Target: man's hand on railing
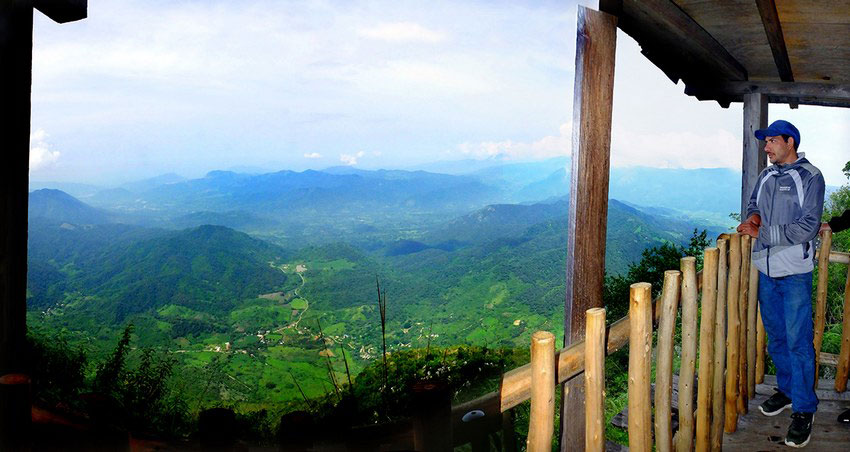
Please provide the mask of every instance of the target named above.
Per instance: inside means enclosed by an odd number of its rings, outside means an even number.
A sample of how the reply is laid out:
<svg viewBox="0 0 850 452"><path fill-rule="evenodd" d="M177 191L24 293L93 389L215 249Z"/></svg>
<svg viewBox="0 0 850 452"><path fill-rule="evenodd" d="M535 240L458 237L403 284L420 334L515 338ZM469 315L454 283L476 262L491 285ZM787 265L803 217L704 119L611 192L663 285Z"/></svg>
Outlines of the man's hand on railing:
<svg viewBox="0 0 850 452"><path fill-rule="evenodd" d="M758 233L761 222L760 214L753 214L737 227L737 232L748 235L754 238L758 238Z"/></svg>

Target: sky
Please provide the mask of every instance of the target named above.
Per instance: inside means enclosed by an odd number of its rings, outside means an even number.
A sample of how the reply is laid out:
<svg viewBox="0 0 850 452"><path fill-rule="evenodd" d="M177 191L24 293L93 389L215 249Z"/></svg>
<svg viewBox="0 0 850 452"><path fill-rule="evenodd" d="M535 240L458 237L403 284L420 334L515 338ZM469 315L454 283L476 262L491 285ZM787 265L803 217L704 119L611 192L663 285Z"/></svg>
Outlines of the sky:
<svg viewBox="0 0 850 452"><path fill-rule="evenodd" d="M30 176L33 181L79 182L108 185L172 172L196 178L212 170L266 171L320 169L344 164L364 168L411 168L434 161L497 158L504 161L524 161L570 155L576 36L577 2L564 1L295 2L267 0L114 0L89 3L86 20L59 25L35 11L34 30ZM684 84L674 84L644 58L634 40L618 31L612 129L611 165L686 168L711 167L741 168L742 103L727 109L683 95ZM828 186L847 183L841 169L850 156L843 148L850 139L850 109L802 106L795 110L771 104L768 118L791 120L801 131L801 151L822 170Z"/></svg>

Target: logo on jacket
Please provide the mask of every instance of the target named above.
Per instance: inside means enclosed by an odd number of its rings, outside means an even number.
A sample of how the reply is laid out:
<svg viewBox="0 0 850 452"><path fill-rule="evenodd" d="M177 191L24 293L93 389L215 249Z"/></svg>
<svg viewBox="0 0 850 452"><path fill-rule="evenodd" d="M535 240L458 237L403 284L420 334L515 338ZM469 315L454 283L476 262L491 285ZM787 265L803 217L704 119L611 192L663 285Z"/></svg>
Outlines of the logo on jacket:
<svg viewBox="0 0 850 452"><path fill-rule="evenodd" d="M780 186L779 189L780 192L784 192L789 191L791 190L791 186Z"/></svg>

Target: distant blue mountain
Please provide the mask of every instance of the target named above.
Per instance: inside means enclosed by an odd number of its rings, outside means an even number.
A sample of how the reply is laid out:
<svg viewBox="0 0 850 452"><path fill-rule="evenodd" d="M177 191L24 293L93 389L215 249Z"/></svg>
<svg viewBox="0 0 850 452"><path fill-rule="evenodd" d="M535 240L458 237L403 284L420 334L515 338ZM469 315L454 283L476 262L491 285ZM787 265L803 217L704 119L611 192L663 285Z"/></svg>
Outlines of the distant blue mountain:
<svg viewBox="0 0 850 452"><path fill-rule="evenodd" d="M61 223L86 224L102 224L114 221L115 216L104 210L95 208L84 203L72 196L62 191L53 189L41 189L29 193L29 201L28 216L30 221L36 218L42 218Z"/></svg>

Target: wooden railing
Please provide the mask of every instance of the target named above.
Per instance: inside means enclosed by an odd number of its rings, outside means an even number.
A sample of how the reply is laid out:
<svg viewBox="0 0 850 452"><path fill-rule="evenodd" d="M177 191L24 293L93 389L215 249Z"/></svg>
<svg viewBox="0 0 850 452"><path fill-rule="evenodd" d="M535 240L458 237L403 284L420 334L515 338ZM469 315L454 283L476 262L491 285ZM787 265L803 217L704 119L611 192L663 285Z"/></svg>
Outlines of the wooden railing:
<svg viewBox="0 0 850 452"><path fill-rule="evenodd" d="M503 374L499 390L452 408L452 426L456 445L468 442L477 435L502 428L502 413L531 398L531 410L528 444L529 450L549 450L554 419L554 386L585 373L586 407L586 450L604 450L604 357L630 344L628 391L629 407L628 418L630 451L652 450L650 379L653 325L658 323L655 401L655 446L657 450L720 450L723 434L737 430L738 416L746 414L749 399L755 397L755 385L764 380L765 334L757 302L758 273L750 260L752 239L745 234L721 234L715 246L704 251L704 268L696 273L694 257L682 257L680 270L666 271L662 293L654 302L650 299L651 286L646 282L631 285L629 314L604 330L604 308L588 310L586 339L556 351L551 333L535 334L532 340L532 362ZM850 364L850 272L845 289L843 331L840 355L820 353L825 321L827 267L830 262L850 264L850 254L838 252L817 254L819 272L814 323L814 341L817 363L837 366L835 389L840 392L846 390ZM678 307L682 310L682 350L679 383L679 430L674 438L671 434L670 419L673 343ZM707 383L698 385L697 406L693 407L693 384L699 355L698 381ZM474 422L463 422L462 417L475 409L484 413ZM831 249L831 231L821 235L822 249ZM698 293L700 289L700 329L697 333Z"/></svg>

